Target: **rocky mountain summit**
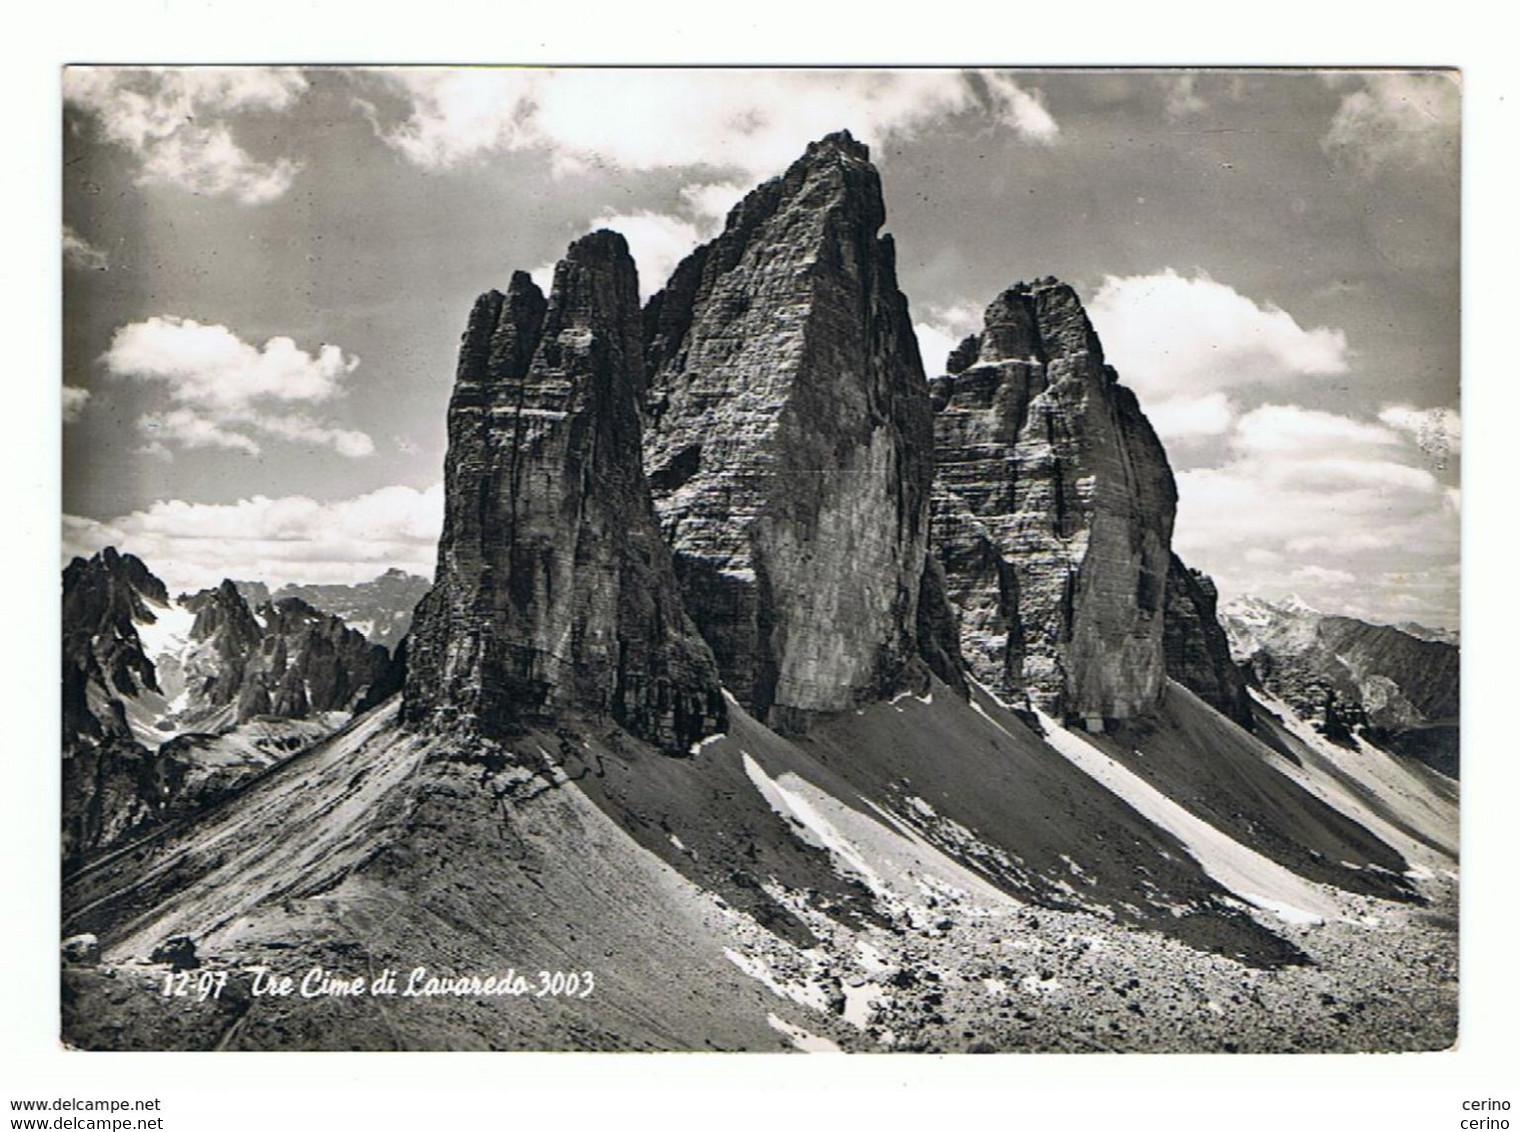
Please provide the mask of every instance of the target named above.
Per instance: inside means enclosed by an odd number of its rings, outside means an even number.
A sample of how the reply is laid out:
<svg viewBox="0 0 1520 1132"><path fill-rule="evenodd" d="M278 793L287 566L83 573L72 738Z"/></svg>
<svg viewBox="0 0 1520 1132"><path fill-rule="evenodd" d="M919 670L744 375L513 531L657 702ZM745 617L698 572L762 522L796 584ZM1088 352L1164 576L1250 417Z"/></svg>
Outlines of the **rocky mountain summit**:
<svg viewBox="0 0 1520 1132"><path fill-rule="evenodd" d="M983 330L962 343L949 358L953 372L932 382L936 476L933 541L946 572L951 599L962 610L961 650L977 679L1003 696L1101 731L1104 720L1134 717L1156 706L1166 679L1164 624L1176 490L1166 456L1132 392L1121 384L1072 288L1049 278L1010 287L987 306Z"/></svg>
<svg viewBox="0 0 1520 1132"><path fill-rule="evenodd" d="M1253 727L1254 712L1246 680L1231 654L1229 638L1218 617L1218 592L1212 580L1202 572L1188 567L1174 552L1168 574L1164 638L1164 651L1167 674L1248 731Z"/></svg>
<svg viewBox="0 0 1520 1132"><path fill-rule="evenodd" d="M725 710L713 657L683 609L669 552L660 536L640 461L643 355L636 269L621 235L603 230L576 241L558 264L547 303L526 273L514 274L507 293L489 291L477 301L462 343L449 416L445 519L434 588L419 606L409 644L404 717L409 723L461 728L488 736L516 735L529 723L576 716L611 719L657 746L679 750L723 728Z"/></svg>
<svg viewBox="0 0 1520 1132"><path fill-rule="evenodd" d="M118 556L71 564L64 680L79 720L68 816L84 854L63 892L65 1040L83 1048L348 1049L1351 1050L1444 1048L1455 1038L1456 783L1385 744L1369 712L1412 735L1455 704L1455 669L1378 630L1300 611L1250 622L1252 689L1234 662L1213 584L1170 550L1176 490L1162 445L1112 367L1073 288L1048 278L1007 288L933 383L926 381L887 235L880 178L865 147L839 132L744 198L641 311L637 271L623 236L599 230L571 244L546 295L521 271L473 304L454 368L437 573L394 656L309 602L231 582L174 603L140 563ZM254 996L236 974L254 966L351 976L420 965L469 991L430 998ZM524 1004L469 984L507 970L569 973L596 991ZM161 994L165 972L195 964L229 973L228 994L191 1010ZM1363 712L1348 741L1297 712L1319 706L1308 680ZM143 746L143 732L193 715L232 729ZM268 758L273 725L337 731Z"/></svg>
<svg viewBox="0 0 1520 1132"><path fill-rule="evenodd" d="M256 608L266 602L296 598L317 610L337 616L371 642L394 651L409 631L415 607L431 587L430 580L397 568L391 568L370 581L354 584L286 584L273 591L264 583L240 581L236 584L250 606Z"/></svg>
<svg viewBox="0 0 1520 1132"><path fill-rule="evenodd" d="M1225 605L1220 612L1234 658L1251 682L1285 703L1335 741L1350 744L1359 733L1430 763L1451 776L1457 771L1460 694L1460 649L1454 644L1414 636L1398 628L1320 612L1295 599L1277 602L1245 597Z"/></svg>
<svg viewBox="0 0 1520 1132"><path fill-rule="evenodd" d="M687 257L644 311L648 375L645 464L686 607L716 657L724 685L747 709L782 729L802 729L814 715L852 709L921 680L918 609L924 578L932 456L928 395L907 304L897 284L893 241L878 232L886 219L879 178L865 147L843 131L813 143L785 174L757 188L732 209L722 234Z"/></svg>
<svg viewBox="0 0 1520 1132"><path fill-rule="evenodd" d="M194 811L286 756L336 729L369 693L384 698L399 687L389 653L334 617L293 598L264 602L255 612L233 582L175 599L140 559L108 547L90 559L75 558L63 573L63 659L66 859L75 860L170 816Z"/></svg>

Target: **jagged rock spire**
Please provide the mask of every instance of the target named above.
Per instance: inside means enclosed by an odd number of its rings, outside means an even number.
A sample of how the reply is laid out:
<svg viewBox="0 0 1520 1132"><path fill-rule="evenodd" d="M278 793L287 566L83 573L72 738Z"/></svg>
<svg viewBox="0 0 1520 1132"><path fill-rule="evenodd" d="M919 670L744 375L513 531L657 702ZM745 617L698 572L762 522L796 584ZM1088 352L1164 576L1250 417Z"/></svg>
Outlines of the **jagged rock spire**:
<svg viewBox="0 0 1520 1132"><path fill-rule="evenodd" d="M962 616L961 647L974 676L1003 694L1026 699L1044 710L1100 727L1103 720L1140 714L1156 703L1164 687L1163 620L1176 492L1164 451L1130 390L1119 383L1072 288L1049 278L1013 286L988 305L983 332L964 342L951 357L960 369L934 383L937 476L934 541Z"/></svg>
<svg viewBox="0 0 1520 1132"><path fill-rule="evenodd" d="M649 387L645 463L687 608L716 655L725 684L742 703L777 727L802 727L813 715L852 708L921 678L917 610L925 563L932 456L931 416L919 353L905 299L897 286L892 238L877 234L885 218L880 181L866 147L843 131L814 142L785 174L756 188L730 212L724 232L683 261L645 310Z"/></svg>
<svg viewBox="0 0 1520 1132"><path fill-rule="evenodd" d="M419 606L410 643L403 716L411 722L464 725L500 737L526 724L575 715L612 718L647 740L678 750L723 726L724 708L712 655L684 614L641 468L638 397L643 385L642 336L636 270L622 235L601 230L575 242L557 267L548 303L526 274L516 273L506 294L489 292L477 300L462 342L457 381L450 406L445 521L434 588Z"/></svg>

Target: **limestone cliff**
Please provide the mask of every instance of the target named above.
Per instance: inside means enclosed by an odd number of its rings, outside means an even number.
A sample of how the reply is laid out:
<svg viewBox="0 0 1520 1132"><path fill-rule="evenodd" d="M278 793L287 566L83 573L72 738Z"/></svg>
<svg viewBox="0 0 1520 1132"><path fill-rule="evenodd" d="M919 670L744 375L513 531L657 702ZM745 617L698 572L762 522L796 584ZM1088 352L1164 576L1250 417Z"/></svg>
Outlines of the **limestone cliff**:
<svg viewBox="0 0 1520 1132"><path fill-rule="evenodd" d="M644 311L649 381L645 464L688 610L716 656L725 686L750 710L779 728L803 728L816 715L856 707L920 679L918 606L925 564L932 454L931 417L922 366L905 299L897 286L892 238L877 234L885 219L880 180L865 147L843 132L813 143L784 175L756 188L731 211L723 233L685 259Z"/></svg>
<svg viewBox="0 0 1520 1132"><path fill-rule="evenodd" d="M435 586L418 606L409 643L403 718L414 724L462 725L490 736L512 735L524 725L573 714L614 719L638 736L676 750L723 727L725 712L712 654L686 618L641 468L638 399L643 383L641 323L636 270L622 236L602 230L575 242L557 268L548 301L524 273L515 274L506 294L490 291L477 301L464 336L449 414L449 446L445 471L445 524L440 542Z"/></svg>
<svg viewBox="0 0 1520 1132"><path fill-rule="evenodd" d="M1251 699L1243 676L1231 657L1228 637L1217 615L1218 592L1209 576L1187 567L1177 555L1172 554L1167 584L1164 648L1167 674L1197 694L1200 698L1248 730L1254 728Z"/></svg>
<svg viewBox="0 0 1520 1132"><path fill-rule="evenodd" d="M1074 291L1053 279L1016 285L997 297L986 310L984 329L952 353L959 370L934 382L936 479L934 542L946 572L951 598L962 612L961 645L971 672L1001 694L1096 727L1105 719L1127 718L1155 706L1164 684L1164 606L1176 492L1165 454L1131 391L1119 383Z"/></svg>

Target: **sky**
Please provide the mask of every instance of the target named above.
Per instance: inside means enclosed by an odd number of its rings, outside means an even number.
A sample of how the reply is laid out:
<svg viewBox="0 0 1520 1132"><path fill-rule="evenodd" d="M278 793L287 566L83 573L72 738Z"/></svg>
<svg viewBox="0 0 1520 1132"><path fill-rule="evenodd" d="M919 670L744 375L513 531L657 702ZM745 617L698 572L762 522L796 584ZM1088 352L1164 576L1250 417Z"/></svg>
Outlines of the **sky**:
<svg viewBox="0 0 1520 1132"><path fill-rule="evenodd" d="M233 577L280 582L362 581L393 565L430 575L440 519L446 410L459 337L474 296L525 268L542 280L575 236L605 226L627 235L649 295L747 189L782 171L814 137L844 127L869 144L880 172L900 270L930 375L995 295L1018 280L1057 275L1077 288L1121 380L1134 389L1167 448L1180 492L1174 546L1187 562L1214 575L1223 596L1298 597L1326 612L1455 628L1458 617L1460 472L1459 83L1450 73L1213 71L882 71L186 68L166 70L71 68L63 76L63 556L114 546L137 553L177 592Z"/></svg>

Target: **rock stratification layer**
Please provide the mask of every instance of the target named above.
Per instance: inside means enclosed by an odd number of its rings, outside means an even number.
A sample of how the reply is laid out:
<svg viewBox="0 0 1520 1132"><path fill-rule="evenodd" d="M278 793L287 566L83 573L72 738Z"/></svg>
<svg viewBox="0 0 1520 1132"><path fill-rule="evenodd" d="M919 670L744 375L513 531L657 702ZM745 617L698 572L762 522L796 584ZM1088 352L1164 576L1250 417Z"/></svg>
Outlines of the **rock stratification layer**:
<svg viewBox="0 0 1520 1132"><path fill-rule="evenodd" d="M934 541L947 575L950 596L962 612L961 647L973 675L1001 694L1027 701L1052 715L1083 718L1091 725L1138 714L1155 705L1164 686L1163 621L1176 490L1164 452L1131 391L1120 384L1073 289L1051 278L1007 289L987 307L984 329L951 354L956 371L933 382L936 472Z"/></svg>
<svg viewBox="0 0 1520 1132"><path fill-rule="evenodd" d="M853 708L921 677L917 610L925 562L932 455L931 418L921 362L905 299L897 287L893 241L878 232L885 218L880 181L866 147L842 132L813 143L784 175L757 188L734 208L721 235L686 258L645 310L649 386L645 465L688 611L713 649L727 688L756 715L781 728L804 727L813 716Z"/></svg>
<svg viewBox="0 0 1520 1132"><path fill-rule="evenodd" d="M723 726L724 706L712 654L686 618L640 464L641 321L636 270L622 236L602 230L577 241L558 265L548 303L526 274L516 273L506 294L490 291L477 301L463 339L449 418L445 518L434 588L418 606L409 643L404 715L408 722L466 726L488 735L512 735L525 724L571 713L614 719L636 735L667 748L682 748Z"/></svg>

